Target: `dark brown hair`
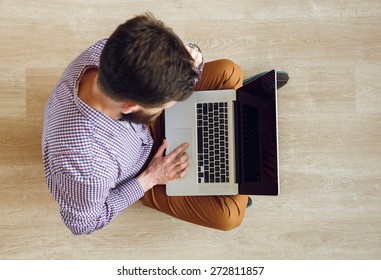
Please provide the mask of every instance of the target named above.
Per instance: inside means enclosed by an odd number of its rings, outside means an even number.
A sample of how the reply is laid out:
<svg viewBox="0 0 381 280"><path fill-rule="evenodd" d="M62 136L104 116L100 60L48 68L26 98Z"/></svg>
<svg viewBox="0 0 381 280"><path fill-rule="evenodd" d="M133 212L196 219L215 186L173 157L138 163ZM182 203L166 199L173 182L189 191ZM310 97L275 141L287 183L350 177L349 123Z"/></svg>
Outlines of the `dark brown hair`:
<svg viewBox="0 0 381 280"><path fill-rule="evenodd" d="M100 88L110 97L119 101L129 100L148 107L154 107L162 105L170 101L177 101L186 99L193 91L195 79L197 75L192 65L192 58L177 35L170 29L148 13L129 20L117 28L107 41L100 58L99 74L98 81Z"/></svg>

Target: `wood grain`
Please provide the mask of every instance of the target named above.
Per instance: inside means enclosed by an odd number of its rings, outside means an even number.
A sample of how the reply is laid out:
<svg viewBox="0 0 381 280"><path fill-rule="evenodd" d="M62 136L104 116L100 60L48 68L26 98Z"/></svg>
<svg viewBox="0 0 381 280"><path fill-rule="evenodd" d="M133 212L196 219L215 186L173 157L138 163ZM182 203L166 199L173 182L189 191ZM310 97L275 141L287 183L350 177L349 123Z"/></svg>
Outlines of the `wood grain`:
<svg viewBox="0 0 381 280"><path fill-rule="evenodd" d="M379 76L381 69L381 2L376 0L364 1L309 1L301 0L277 1L251 0L201 1L168 0L165 5L157 1L50 1L0 0L0 259L381 259L381 84ZM46 101L67 64L89 45L109 35L121 22L149 10L175 30L184 41L194 41L200 45L206 60L229 58L241 65L246 77L274 68L289 72L290 82L279 91L279 129L281 176L281 195L277 197L253 197L253 203L240 227L230 232L221 232L185 223L144 207L139 201L121 214L106 228L89 236L72 236L60 219L57 205L45 186L42 167L41 146L42 118Z"/></svg>

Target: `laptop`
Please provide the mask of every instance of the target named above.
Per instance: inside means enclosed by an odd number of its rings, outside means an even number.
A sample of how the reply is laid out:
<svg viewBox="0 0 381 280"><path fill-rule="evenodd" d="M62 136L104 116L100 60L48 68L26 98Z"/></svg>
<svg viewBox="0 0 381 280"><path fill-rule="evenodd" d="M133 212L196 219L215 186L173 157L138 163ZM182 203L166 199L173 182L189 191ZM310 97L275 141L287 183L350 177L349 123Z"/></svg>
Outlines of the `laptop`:
<svg viewBox="0 0 381 280"><path fill-rule="evenodd" d="M190 143L187 149L190 164L188 173L184 178L168 183L166 187L167 196L233 195L238 194L277 196L280 192L279 175L278 132L277 109L277 72L273 70L245 84L237 90L222 90L196 91L187 99L165 110L165 132L168 143L167 151L170 152L184 142Z"/></svg>

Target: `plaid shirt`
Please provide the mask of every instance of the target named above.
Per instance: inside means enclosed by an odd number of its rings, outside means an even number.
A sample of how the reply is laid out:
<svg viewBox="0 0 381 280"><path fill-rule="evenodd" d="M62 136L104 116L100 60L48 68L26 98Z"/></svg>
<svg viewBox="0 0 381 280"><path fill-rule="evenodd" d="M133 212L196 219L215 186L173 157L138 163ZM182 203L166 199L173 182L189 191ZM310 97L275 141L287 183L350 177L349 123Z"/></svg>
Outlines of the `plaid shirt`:
<svg viewBox="0 0 381 280"><path fill-rule="evenodd" d="M98 67L101 52L107 40L103 39L86 50L68 66L49 99L45 111L42 144L44 170L48 188L59 205L61 217L68 228L75 234L88 234L104 227L117 215L129 206L144 196L144 191L136 177L146 161L152 148L153 142L146 125L116 121L85 104L77 96L78 84L83 73L88 67ZM197 69L200 78L202 72L204 61ZM192 43L186 43L193 47Z"/></svg>
<svg viewBox="0 0 381 280"><path fill-rule="evenodd" d="M145 195L140 184L135 178L149 156L153 142L146 125L141 125L116 121L90 107L80 100L77 95L78 83L85 69L92 66L98 66L100 54L107 40L101 40L84 52L69 65L50 97L45 110L44 126L42 143L44 168L47 185L60 207L60 211L63 221L74 234L87 234L104 227L118 214Z"/></svg>

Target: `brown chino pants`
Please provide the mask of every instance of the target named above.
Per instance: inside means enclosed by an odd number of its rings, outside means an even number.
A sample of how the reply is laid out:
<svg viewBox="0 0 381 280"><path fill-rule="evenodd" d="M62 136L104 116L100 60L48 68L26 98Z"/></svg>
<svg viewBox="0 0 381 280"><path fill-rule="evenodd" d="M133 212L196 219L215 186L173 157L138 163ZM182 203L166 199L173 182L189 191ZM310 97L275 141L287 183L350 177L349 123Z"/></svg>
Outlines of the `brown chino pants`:
<svg viewBox="0 0 381 280"><path fill-rule="evenodd" d="M248 199L248 195L220 196L173 196L171 197L166 195L165 185L158 185L146 192L142 200L143 205L153 208L179 219L199 225L222 230L230 230L240 225L244 216ZM205 63L203 73L201 79L196 85L195 90L229 89L242 87L243 77L240 67L231 61L224 59ZM151 133L155 143L152 152L154 155L162 142L164 135L164 118L160 117L150 126Z"/></svg>

